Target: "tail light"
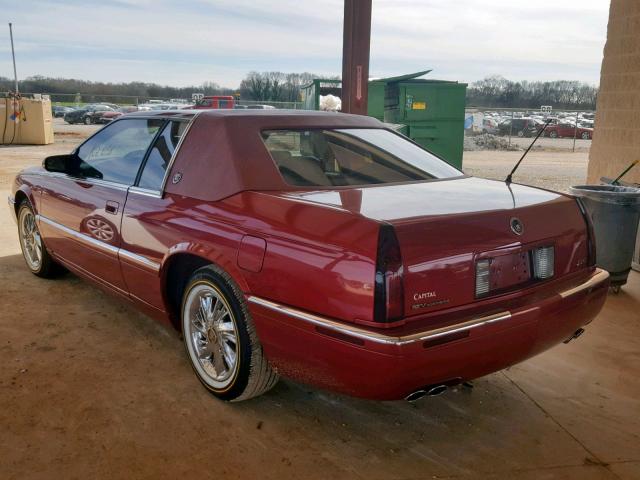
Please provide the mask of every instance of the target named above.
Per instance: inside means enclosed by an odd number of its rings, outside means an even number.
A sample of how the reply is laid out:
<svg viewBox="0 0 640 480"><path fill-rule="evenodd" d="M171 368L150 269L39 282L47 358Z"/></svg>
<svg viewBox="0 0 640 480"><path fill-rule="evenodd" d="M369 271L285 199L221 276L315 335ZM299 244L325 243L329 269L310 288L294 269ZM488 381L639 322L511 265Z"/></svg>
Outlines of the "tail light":
<svg viewBox="0 0 640 480"><path fill-rule="evenodd" d="M596 245L595 234L593 224L591 218L586 209L583 203L580 198L576 198L576 201L579 207L585 221L587 229L588 241L587 239L588 247L588 266L593 268L596 264Z"/></svg>
<svg viewBox="0 0 640 480"><path fill-rule="evenodd" d="M385 224L381 226L379 234L374 291L374 322L391 322L402 318L404 314L403 268L400 248L393 226Z"/></svg>

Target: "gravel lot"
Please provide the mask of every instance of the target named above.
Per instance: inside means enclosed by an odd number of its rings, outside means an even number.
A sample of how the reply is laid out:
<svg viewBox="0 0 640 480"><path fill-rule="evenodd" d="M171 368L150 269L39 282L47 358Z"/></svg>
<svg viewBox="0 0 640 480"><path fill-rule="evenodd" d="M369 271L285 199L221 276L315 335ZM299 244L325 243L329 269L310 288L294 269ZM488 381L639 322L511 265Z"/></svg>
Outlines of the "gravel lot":
<svg viewBox="0 0 640 480"><path fill-rule="evenodd" d="M514 182L560 191L568 192L569 186L582 184L586 181L588 161L588 152L531 151L523 161L513 178ZM471 151L464 152L463 169L465 173L480 177L500 180L504 180L524 152L520 151L505 152L501 151Z"/></svg>
<svg viewBox="0 0 640 480"><path fill-rule="evenodd" d="M285 381L263 397L241 404L227 404L209 397L191 372L178 335L72 275L50 282L29 274L21 258L15 226L6 207L0 213L0 480L44 479L217 478L264 479L424 479L428 478L535 479L637 479L640 468L640 368L637 339L640 334L637 312L640 301L640 275L634 273L621 295L610 298L604 312L578 341L561 346L511 369L476 380L474 389L456 389L411 405L405 402L372 402L343 397ZM585 178L586 153L533 153L516 177L518 181L562 189ZM45 155L70 151L92 127L58 125L55 145L43 147L0 147L0 196L7 198L10 178L23 167L40 163ZM464 170L482 176L502 179L519 157L518 152L467 152Z"/></svg>
<svg viewBox="0 0 640 480"><path fill-rule="evenodd" d="M534 147L549 151L553 151L568 152L572 151L574 142L572 138L558 138L554 139L546 137L543 137L538 139ZM591 146L592 141L588 140L576 139L575 146L575 152L588 152ZM530 145L534 138L527 138L511 137L511 143L517 145L523 149L525 149ZM508 137L501 137L504 138L508 141Z"/></svg>

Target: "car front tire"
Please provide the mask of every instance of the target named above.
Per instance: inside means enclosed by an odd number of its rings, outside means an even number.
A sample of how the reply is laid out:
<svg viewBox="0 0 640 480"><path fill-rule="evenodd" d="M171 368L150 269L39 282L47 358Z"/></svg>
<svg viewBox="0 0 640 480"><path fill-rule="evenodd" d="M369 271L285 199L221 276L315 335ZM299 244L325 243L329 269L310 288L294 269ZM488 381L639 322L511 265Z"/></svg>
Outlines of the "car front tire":
<svg viewBox="0 0 640 480"><path fill-rule="evenodd" d="M86 116L84 119L84 124L87 125L91 125L93 122L91 117L90 116Z"/></svg>
<svg viewBox="0 0 640 480"><path fill-rule="evenodd" d="M21 248L25 262L30 271L35 275L44 278L55 278L66 271L62 266L55 262L46 249L44 242L39 232L34 211L28 201L24 200L19 206L17 215L19 239Z"/></svg>
<svg viewBox="0 0 640 480"><path fill-rule="evenodd" d="M558 138L558 133L556 131L552 131L549 133L549 137L552 138Z"/></svg>
<svg viewBox="0 0 640 480"><path fill-rule="evenodd" d="M197 270L190 279L183 294L181 312L181 323L185 348L194 372L205 388L215 396L225 401L242 401L261 395L272 388L277 382L279 378L266 360L242 292L229 275L219 267L211 265Z"/></svg>
<svg viewBox="0 0 640 480"><path fill-rule="evenodd" d="M589 140L591 137L591 135L587 132L583 132L581 136L581 138L585 140Z"/></svg>

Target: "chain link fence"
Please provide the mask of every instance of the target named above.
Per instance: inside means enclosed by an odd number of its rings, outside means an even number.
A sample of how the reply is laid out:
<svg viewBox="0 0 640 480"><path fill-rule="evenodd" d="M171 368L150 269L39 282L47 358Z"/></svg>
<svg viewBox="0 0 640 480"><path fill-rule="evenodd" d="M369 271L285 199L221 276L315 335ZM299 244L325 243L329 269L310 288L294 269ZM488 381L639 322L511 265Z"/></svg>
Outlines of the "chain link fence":
<svg viewBox="0 0 640 480"><path fill-rule="evenodd" d="M564 151L589 151L594 129L595 111L583 110L552 110L549 106L538 109L468 107L465 113L465 150L481 150L485 149L502 150L517 150L526 149L538 132L544 129L543 134L536 144L536 149Z"/></svg>
<svg viewBox="0 0 640 480"><path fill-rule="evenodd" d="M51 100L53 106L59 106L80 107L84 105L98 103L121 107L140 106L152 106L155 104L186 105L193 105L194 101L190 98L172 98L162 97L95 94L78 93L74 94L44 93L40 94L24 93L21 96L30 97L37 95L47 95ZM271 107L279 109L301 109L303 106L302 102L260 101L239 99L235 103L241 108L258 108Z"/></svg>

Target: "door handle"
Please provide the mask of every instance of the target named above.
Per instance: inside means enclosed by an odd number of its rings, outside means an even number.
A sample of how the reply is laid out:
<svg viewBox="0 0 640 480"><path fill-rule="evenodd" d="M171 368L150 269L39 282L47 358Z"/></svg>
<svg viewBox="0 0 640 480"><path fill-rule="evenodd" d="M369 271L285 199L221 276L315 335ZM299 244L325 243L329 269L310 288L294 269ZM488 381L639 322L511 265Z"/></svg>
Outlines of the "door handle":
<svg viewBox="0 0 640 480"><path fill-rule="evenodd" d="M119 207L119 203L114 201L108 201L106 202L105 211L108 213L113 214L117 214Z"/></svg>

